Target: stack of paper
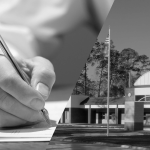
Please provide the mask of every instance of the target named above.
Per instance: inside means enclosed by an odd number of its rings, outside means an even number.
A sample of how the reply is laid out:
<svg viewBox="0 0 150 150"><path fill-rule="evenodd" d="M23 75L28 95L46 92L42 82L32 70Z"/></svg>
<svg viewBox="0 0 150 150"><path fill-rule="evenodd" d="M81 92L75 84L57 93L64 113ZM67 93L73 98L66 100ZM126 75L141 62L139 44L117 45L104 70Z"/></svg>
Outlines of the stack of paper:
<svg viewBox="0 0 150 150"><path fill-rule="evenodd" d="M46 122L43 122L35 125L21 128L5 129L1 129L0 132L0 142L11 142L28 141L50 141L51 138L56 128L56 126L60 118L65 107L67 103L67 99L66 101L48 102L46 104L45 108L48 110L50 118L52 123L50 127Z"/></svg>

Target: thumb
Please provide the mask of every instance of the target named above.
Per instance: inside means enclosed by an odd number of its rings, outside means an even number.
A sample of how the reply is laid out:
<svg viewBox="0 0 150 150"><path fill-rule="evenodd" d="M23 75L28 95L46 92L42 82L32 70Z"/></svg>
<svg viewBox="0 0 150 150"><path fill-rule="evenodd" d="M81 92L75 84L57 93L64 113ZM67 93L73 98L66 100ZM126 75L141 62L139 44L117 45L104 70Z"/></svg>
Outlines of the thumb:
<svg viewBox="0 0 150 150"><path fill-rule="evenodd" d="M41 94L45 101L46 100L47 100L50 94L51 90L51 88L49 88L49 86L43 83L42 82L42 78L41 81L38 82L36 86L36 90Z"/></svg>
<svg viewBox="0 0 150 150"><path fill-rule="evenodd" d="M31 76L31 86L35 88L42 96L45 100L47 100L49 96L53 85L55 81L55 74L53 66L49 60L48 62L48 60L41 57L36 57L34 58L30 61L27 62L28 69L29 67L31 71L32 69Z"/></svg>

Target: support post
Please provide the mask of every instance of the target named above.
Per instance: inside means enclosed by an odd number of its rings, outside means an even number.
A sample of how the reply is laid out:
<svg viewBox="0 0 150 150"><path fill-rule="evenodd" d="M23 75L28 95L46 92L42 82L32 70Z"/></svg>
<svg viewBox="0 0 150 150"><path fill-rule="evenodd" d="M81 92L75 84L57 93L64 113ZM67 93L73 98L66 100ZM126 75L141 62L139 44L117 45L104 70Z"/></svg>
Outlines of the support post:
<svg viewBox="0 0 150 150"><path fill-rule="evenodd" d="M88 112L88 124L91 124L91 105L89 105Z"/></svg>
<svg viewBox="0 0 150 150"><path fill-rule="evenodd" d="M143 125L144 109L144 102L136 102L135 99L134 88L128 88L126 89L125 102L125 129L129 131L134 131L143 130Z"/></svg>
<svg viewBox="0 0 150 150"><path fill-rule="evenodd" d="M115 112L116 120L116 124L118 124L118 105L116 105Z"/></svg>

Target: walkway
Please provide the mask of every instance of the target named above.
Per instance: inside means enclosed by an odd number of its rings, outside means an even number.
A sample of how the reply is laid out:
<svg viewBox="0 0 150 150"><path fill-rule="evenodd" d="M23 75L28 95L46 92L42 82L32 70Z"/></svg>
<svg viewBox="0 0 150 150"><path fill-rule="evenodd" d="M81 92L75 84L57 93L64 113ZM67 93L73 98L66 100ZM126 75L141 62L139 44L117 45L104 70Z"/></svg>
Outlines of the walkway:
<svg viewBox="0 0 150 150"><path fill-rule="evenodd" d="M111 126L109 137L106 136L106 126L96 125L86 125L72 124L70 125L58 125L54 135L51 142L50 141L50 145L54 147L63 145L65 148L65 146L69 146L69 149L67 150L74 150L72 146L78 147L78 143L80 148L81 147L83 146L83 148L89 146L93 146L97 145L94 150L98 150L96 149L99 145L99 147L103 147L105 149L110 147L111 149L115 147L122 148L120 149L126 148L150 150L150 129L148 126L147 128L145 127L143 131L131 132L125 131L123 127L124 126Z"/></svg>

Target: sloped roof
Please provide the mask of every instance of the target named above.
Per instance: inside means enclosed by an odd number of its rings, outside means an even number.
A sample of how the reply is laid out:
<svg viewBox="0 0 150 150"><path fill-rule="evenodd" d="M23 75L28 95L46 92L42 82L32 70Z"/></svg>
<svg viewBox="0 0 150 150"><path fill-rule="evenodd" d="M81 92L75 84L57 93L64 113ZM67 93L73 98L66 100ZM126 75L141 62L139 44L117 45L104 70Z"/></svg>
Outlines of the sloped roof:
<svg viewBox="0 0 150 150"><path fill-rule="evenodd" d="M90 97L87 97L87 98L83 100L80 104L81 105L83 105L89 101Z"/></svg>
<svg viewBox="0 0 150 150"><path fill-rule="evenodd" d="M134 86L145 86L143 85L148 86L149 85L150 87L150 71L149 71L145 73L141 76L135 81Z"/></svg>
<svg viewBox="0 0 150 150"><path fill-rule="evenodd" d="M107 105L107 97L101 97L95 98L97 97L92 97L88 99L86 99L79 104L81 105ZM125 103L125 97L116 98L112 97L110 97L109 100L109 104L112 105L124 105Z"/></svg>

